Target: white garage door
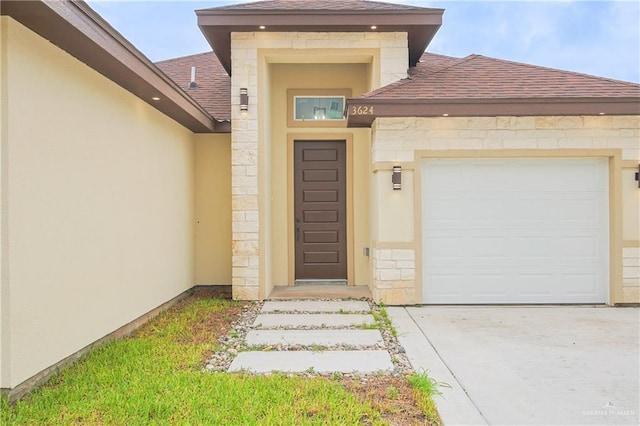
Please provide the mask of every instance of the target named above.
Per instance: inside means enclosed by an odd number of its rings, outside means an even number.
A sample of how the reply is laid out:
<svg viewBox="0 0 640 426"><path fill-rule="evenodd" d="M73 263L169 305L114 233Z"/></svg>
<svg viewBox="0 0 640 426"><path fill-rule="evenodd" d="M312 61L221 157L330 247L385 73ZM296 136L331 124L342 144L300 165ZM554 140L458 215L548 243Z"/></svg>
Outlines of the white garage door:
<svg viewBox="0 0 640 426"><path fill-rule="evenodd" d="M422 177L423 301L428 304L550 303L606 303L608 299L609 275L608 160L604 158L511 159L427 159L422 162Z"/></svg>

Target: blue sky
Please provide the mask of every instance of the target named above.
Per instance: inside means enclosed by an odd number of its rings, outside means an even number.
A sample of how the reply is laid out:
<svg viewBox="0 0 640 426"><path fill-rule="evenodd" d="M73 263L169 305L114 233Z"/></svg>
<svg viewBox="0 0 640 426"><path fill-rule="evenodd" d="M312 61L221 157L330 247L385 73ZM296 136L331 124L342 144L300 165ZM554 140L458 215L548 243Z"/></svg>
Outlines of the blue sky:
<svg viewBox="0 0 640 426"><path fill-rule="evenodd" d="M586 1L574 0L552 1L458 1L386 0L390 2L445 9L443 24L428 49L430 52L460 57L473 53L515 61L568 70L626 81L640 82L640 1ZM198 9L245 2L241 0L179 1L121 1L89 0L88 3L112 25L153 61L157 61L211 50L198 27L194 10Z"/></svg>

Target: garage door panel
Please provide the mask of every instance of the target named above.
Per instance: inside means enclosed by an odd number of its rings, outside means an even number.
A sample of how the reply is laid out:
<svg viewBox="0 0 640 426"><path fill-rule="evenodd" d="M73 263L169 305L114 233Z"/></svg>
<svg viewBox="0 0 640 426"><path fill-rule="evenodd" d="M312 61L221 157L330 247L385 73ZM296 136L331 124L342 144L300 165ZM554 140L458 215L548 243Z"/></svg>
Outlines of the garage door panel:
<svg viewBox="0 0 640 426"><path fill-rule="evenodd" d="M536 194L531 194L528 198L520 197L512 197L513 201L506 207L506 216L516 218L516 222L533 221L542 221L546 223L555 215L560 207L560 200L556 200L552 197L548 195Z"/></svg>
<svg viewBox="0 0 640 426"><path fill-rule="evenodd" d="M425 250L429 251L435 258L449 258L453 257L456 258L460 257L460 248L464 243L464 238L460 237L453 237L443 236L445 237L432 236L429 240L428 244L425 246Z"/></svg>
<svg viewBox="0 0 640 426"><path fill-rule="evenodd" d="M422 222L423 254L423 294L425 303L600 303L608 301L608 160L595 158L579 159L427 159L422 163L423 213Z"/></svg>
<svg viewBox="0 0 640 426"><path fill-rule="evenodd" d="M491 295L501 295L509 292L509 279L510 277L504 274L498 273L480 273L468 278L467 286L472 290L476 292L480 297Z"/></svg>
<svg viewBox="0 0 640 426"><path fill-rule="evenodd" d="M501 221L503 221L507 217L508 213L504 200L493 198L500 196L497 194L493 194L483 199L477 197L477 193L475 197L467 197L467 199L474 199L474 208L473 212L467 212L468 217L471 219L470 225L473 226L474 222L479 223L491 223L496 224Z"/></svg>
<svg viewBox="0 0 640 426"><path fill-rule="evenodd" d="M517 275L521 284L520 289L522 296L526 298L534 298L541 296L548 296L553 294L554 286L553 282L554 278L553 274L547 273L548 274L532 273L525 273Z"/></svg>
<svg viewBox="0 0 640 426"><path fill-rule="evenodd" d="M471 251L468 255L484 258L497 258L506 259L508 256L508 243L505 239L505 237L476 237L470 247Z"/></svg>
<svg viewBox="0 0 640 426"><path fill-rule="evenodd" d="M464 281L461 274L443 274L441 275L435 272L429 277L429 283L430 287L437 289L438 295L442 298L450 298L455 299L460 297L465 289L460 286L459 283Z"/></svg>
<svg viewBox="0 0 640 426"><path fill-rule="evenodd" d="M600 254L598 248L600 244L599 238L596 236L581 236L579 237L566 237L562 239L562 253L564 257L587 258L596 261Z"/></svg>
<svg viewBox="0 0 640 426"><path fill-rule="evenodd" d="M567 162L562 171L563 180L562 187L563 190L579 191L584 191L589 192L595 190L607 190L607 187L601 184L605 181L602 175L604 171L600 164L594 162L576 161L571 162Z"/></svg>
<svg viewBox="0 0 640 426"><path fill-rule="evenodd" d="M525 235L519 237L515 237L512 246L515 253L524 258L549 258L549 252L548 247L553 243L553 236Z"/></svg>
<svg viewBox="0 0 640 426"><path fill-rule="evenodd" d="M569 273L563 274L562 278L567 292L568 294L578 296L588 296L597 290L598 282L597 275L593 273L575 272L577 273Z"/></svg>
<svg viewBox="0 0 640 426"><path fill-rule="evenodd" d="M448 187L453 188L466 188L464 181L467 177L462 163L457 163L453 162L449 164L433 164L432 167L423 174L424 179L432 182L431 189L435 192L449 193L446 188ZM451 170L451 176L447 176L449 170Z"/></svg>
<svg viewBox="0 0 640 426"><path fill-rule="evenodd" d="M599 210L594 199L580 199L574 198L572 199L567 199L563 200L561 211L562 213L562 219L570 221L575 225L589 226L591 223L579 223L582 221L591 222L599 219Z"/></svg>
<svg viewBox="0 0 640 426"><path fill-rule="evenodd" d="M429 205L424 213L433 221L442 221L445 223L459 221L463 215L463 204L461 200L439 199L434 197L433 202Z"/></svg>

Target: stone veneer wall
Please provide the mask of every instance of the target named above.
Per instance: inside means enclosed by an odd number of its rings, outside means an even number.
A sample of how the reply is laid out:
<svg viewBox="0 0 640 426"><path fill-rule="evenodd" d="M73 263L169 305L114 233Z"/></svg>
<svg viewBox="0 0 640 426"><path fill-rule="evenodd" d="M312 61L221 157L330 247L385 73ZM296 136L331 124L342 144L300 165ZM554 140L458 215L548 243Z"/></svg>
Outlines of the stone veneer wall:
<svg viewBox="0 0 640 426"><path fill-rule="evenodd" d="M394 305L405 304L415 299L416 295L415 280L415 250L411 249L380 249L374 248L372 251L372 258L373 278L372 295L375 301L382 301L389 305Z"/></svg>
<svg viewBox="0 0 640 426"><path fill-rule="evenodd" d="M621 149L623 160L640 161L640 116L564 116L542 117L516 117L502 116L495 117L377 118L372 128L372 160L374 164L387 162L400 163L417 161L415 151L426 150L435 150L566 149ZM417 284L415 279L410 279L408 273L402 278L402 271L416 270L415 257L402 261L400 272L391 273L389 269L392 265L386 262L394 249L374 251L373 273L374 279L372 292L375 298L389 304L401 304L422 303L416 299ZM626 246L623 250L623 301L629 303L640 303L640 248ZM385 247L393 247L394 242L384 240ZM400 242L397 247L406 247L406 242Z"/></svg>
<svg viewBox="0 0 640 426"><path fill-rule="evenodd" d="M640 248L631 247L623 248L623 287L633 287L640 288ZM640 302L638 299L636 302Z"/></svg>
<svg viewBox="0 0 640 426"><path fill-rule="evenodd" d="M640 116L569 116L567 117L449 117L427 118L393 118L377 119L372 127L374 132L372 151L373 162L397 161L406 162L414 161L415 150L513 149L595 149L618 148L622 150L623 160L636 160L640 158Z"/></svg>
<svg viewBox="0 0 640 426"><path fill-rule="evenodd" d="M331 49L336 52L347 48L358 54L358 49L376 50L377 54L380 80L375 88L386 85L406 77L408 65L408 42L406 33L296 33L274 32L231 33L232 66L232 134L231 138L232 182L232 282L234 299L254 300L266 297L263 287L265 277L261 277L260 225L265 213L260 211L260 198L258 181L267 177L259 176L260 148L259 88L259 50L264 49L286 49L303 57L313 56L313 49ZM247 88L249 95L249 112L241 112L239 108L239 88ZM319 51L318 62L323 62L323 54ZM266 199L264 208L269 208Z"/></svg>

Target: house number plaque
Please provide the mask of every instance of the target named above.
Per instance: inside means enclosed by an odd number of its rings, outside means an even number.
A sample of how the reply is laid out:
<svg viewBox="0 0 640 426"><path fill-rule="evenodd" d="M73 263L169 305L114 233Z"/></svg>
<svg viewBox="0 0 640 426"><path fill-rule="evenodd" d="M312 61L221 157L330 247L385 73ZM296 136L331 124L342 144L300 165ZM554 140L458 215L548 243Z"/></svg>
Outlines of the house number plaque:
<svg viewBox="0 0 640 426"><path fill-rule="evenodd" d="M374 113L374 107L372 106L351 106L350 115L373 115Z"/></svg>

